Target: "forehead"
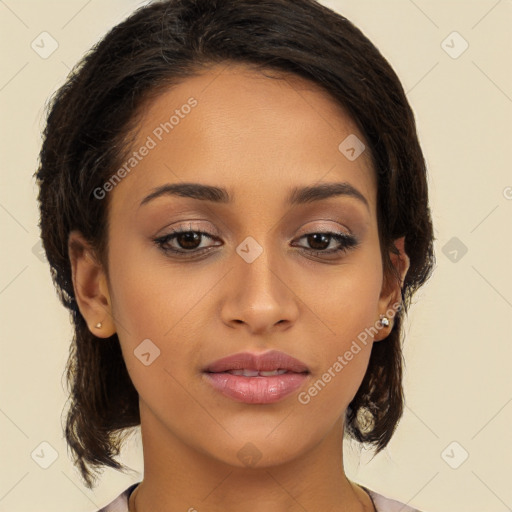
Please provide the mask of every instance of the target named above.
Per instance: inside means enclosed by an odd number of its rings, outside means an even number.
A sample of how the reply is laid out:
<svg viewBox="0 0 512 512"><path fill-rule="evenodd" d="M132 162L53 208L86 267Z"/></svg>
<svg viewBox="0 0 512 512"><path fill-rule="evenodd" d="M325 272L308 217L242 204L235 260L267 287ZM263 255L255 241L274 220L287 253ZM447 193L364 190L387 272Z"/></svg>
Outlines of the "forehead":
<svg viewBox="0 0 512 512"><path fill-rule="evenodd" d="M281 202L292 186L311 185L319 182L348 181L367 197L371 209L375 209L376 183L368 150L352 161L339 147L345 140L365 140L356 124L346 110L317 85L296 75L267 71L263 73L241 65L224 65L214 66L163 91L145 105L137 126L136 136L125 164L127 175L115 188L112 199L113 204L123 202L135 205L153 189L166 183L197 182L226 187L237 203L251 196L256 200L264 197Z"/></svg>

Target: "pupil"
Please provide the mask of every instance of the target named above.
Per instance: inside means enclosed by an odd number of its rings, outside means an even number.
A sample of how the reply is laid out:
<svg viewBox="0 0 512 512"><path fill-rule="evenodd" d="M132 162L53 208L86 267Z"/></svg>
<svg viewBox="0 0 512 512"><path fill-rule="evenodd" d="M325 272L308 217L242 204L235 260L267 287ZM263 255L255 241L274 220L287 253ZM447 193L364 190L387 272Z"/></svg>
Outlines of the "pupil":
<svg viewBox="0 0 512 512"><path fill-rule="evenodd" d="M189 233L185 233L180 235L178 239L179 245L185 248L193 249L197 247L198 243L197 243L200 239L201 234L197 233L191 232ZM182 243L181 239L185 239L185 243Z"/></svg>
<svg viewBox="0 0 512 512"><path fill-rule="evenodd" d="M329 241L330 235L325 234L321 233L316 233L318 234L309 235L308 240L308 242L313 249L324 249L329 246ZM316 246L316 245L319 241L320 245L321 246ZM310 241L313 240L313 242Z"/></svg>

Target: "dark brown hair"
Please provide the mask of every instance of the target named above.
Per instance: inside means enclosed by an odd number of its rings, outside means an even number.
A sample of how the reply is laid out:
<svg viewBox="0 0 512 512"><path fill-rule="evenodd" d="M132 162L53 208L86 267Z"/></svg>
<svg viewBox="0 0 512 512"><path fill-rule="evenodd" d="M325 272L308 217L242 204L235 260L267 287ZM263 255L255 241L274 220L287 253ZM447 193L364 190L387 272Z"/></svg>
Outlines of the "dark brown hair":
<svg viewBox="0 0 512 512"><path fill-rule="evenodd" d="M417 136L414 117L397 75L373 44L349 20L312 0L169 0L147 4L114 28L82 59L50 101L36 178L39 186L40 228L53 279L62 303L70 310L75 329L66 374L71 399L64 434L86 485L92 489L94 474L103 465L122 470L126 468L113 458L118 455L128 429L140 424L137 392L126 370L117 334L103 342L91 333L75 301L67 239L71 230L79 230L95 249L107 273L108 200L98 200L92 192L106 182L119 166L128 150L127 136L137 123L137 113L159 92L217 63L245 63L260 69L294 73L320 86L350 113L364 135L378 181L377 204L379 237L385 278L398 277L387 252L395 249L392 240L405 236L405 249L411 263L402 288L402 309L395 315L392 331L384 342L374 344L367 372L346 413L346 431L358 441L372 444L378 453L389 441L403 412L401 321L415 291L428 279L434 267L433 230L428 202L426 167ZM370 416L370 430L360 423L361 411Z"/></svg>

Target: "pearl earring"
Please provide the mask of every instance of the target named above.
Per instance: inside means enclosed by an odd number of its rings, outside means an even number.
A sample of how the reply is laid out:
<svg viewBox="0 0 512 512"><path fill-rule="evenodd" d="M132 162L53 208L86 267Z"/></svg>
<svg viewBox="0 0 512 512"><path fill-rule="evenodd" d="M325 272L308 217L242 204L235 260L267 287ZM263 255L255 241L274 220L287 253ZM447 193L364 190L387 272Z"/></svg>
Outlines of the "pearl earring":
<svg viewBox="0 0 512 512"><path fill-rule="evenodd" d="M95 329L96 328L100 329L102 327L102 323L100 322L99 322L95 325Z"/></svg>
<svg viewBox="0 0 512 512"><path fill-rule="evenodd" d="M380 322L384 327L388 327L390 324L389 320L386 316L382 315L381 314Z"/></svg>

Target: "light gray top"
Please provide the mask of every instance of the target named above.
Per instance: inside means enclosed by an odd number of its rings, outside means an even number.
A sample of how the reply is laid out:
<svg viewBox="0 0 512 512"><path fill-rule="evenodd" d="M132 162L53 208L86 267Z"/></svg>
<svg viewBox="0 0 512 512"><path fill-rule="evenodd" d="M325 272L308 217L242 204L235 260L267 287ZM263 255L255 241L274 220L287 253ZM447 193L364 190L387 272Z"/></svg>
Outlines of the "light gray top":
<svg viewBox="0 0 512 512"><path fill-rule="evenodd" d="M359 484L370 496L373 502L377 512L422 512L418 510L398 501L386 497ZM117 498L97 512L129 512L128 505L128 501L131 494L140 482L133 484L120 494Z"/></svg>

